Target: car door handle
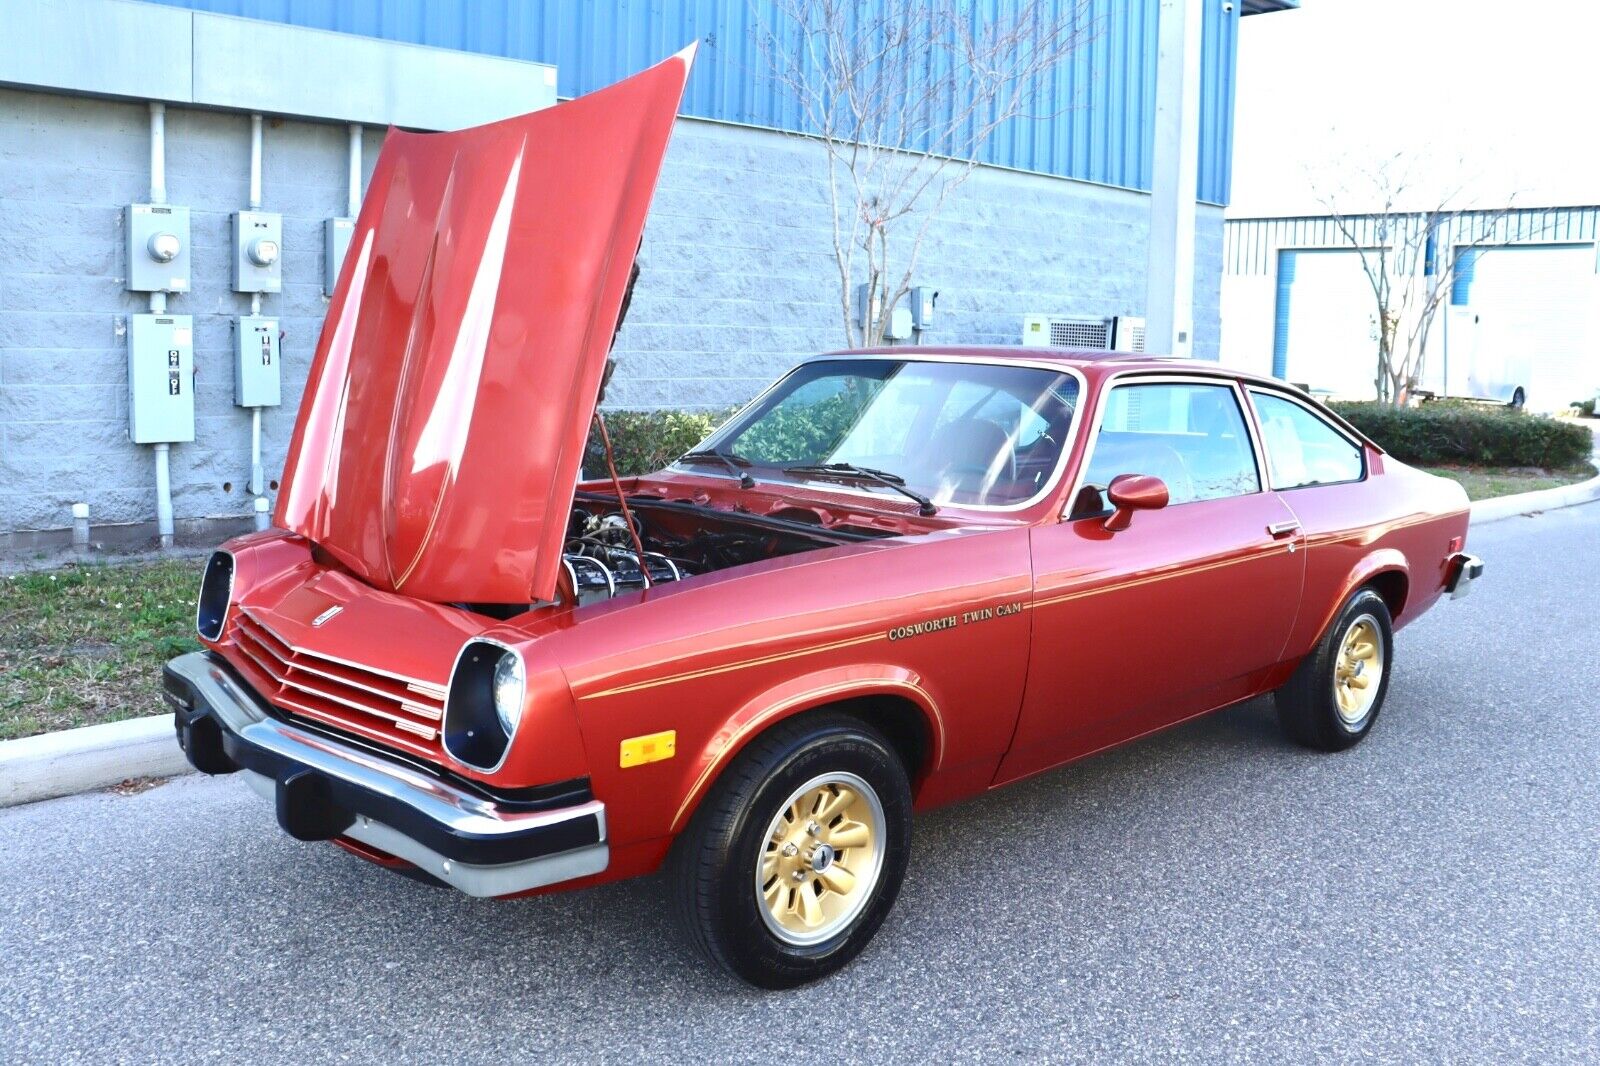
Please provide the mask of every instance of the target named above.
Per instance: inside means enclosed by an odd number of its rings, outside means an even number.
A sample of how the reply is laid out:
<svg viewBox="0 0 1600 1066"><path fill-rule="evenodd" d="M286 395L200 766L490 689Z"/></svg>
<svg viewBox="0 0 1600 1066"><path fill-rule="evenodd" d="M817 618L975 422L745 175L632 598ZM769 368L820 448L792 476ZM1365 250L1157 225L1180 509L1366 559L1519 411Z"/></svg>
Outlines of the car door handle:
<svg viewBox="0 0 1600 1066"><path fill-rule="evenodd" d="M1269 524L1266 528L1268 533L1275 538L1280 538L1292 534L1301 528L1301 523L1297 520L1287 520Z"/></svg>

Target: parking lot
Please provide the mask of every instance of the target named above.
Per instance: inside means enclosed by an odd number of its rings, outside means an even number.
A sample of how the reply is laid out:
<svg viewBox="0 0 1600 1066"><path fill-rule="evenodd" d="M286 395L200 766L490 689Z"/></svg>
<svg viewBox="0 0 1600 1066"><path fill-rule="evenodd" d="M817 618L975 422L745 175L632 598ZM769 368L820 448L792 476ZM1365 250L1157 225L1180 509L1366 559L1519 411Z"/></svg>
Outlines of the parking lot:
<svg viewBox="0 0 1600 1066"><path fill-rule="evenodd" d="M674 938L656 880L519 902L475 901L387 874L328 846L295 843L277 830L270 810L235 780L187 777L135 796L93 794L0 812L0 1060L21 1061L629 1060L871 1061L924 1059L1403 1060L1586 1060L1600 1044L1600 703L1597 693L1600 504L1475 529L1469 541L1490 567L1470 599L1442 606L1403 633L1385 714L1367 743L1338 756L1305 753L1280 740L1269 701L1258 701L919 821L905 894L877 940L854 966L813 988L768 995L736 985L693 960Z"/></svg>

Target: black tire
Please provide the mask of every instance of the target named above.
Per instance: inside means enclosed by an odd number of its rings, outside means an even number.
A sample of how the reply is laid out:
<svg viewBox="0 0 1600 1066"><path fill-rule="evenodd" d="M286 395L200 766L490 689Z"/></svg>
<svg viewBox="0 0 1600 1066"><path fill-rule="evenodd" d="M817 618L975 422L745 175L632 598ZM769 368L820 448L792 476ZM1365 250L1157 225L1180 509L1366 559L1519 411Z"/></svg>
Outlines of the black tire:
<svg viewBox="0 0 1600 1066"><path fill-rule="evenodd" d="M1320 641L1275 696L1279 721L1288 738L1309 748L1331 752L1345 750L1361 741L1370 731L1383 705L1392 672L1393 636L1391 617L1382 596L1368 586L1351 594ZM1356 659L1342 664L1342 653L1352 631L1364 624L1378 635L1375 659ZM1355 705L1341 705L1341 689L1345 697L1356 691L1362 695ZM1375 686L1370 683L1370 663L1375 661L1380 670ZM1356 632L1352 648L1359 651L1365 630ZM1369 678L1365 689L1352 689L1362 676ZM1376 688L1365 703L1366 688Z"/></svg>
<svg viewBox="0 0 1600 1066"><path fill-rule="evenodd" d="M675 918L691 944L707 959L750 984L771 989L791 987L823 977L846 965L866 946L891 909L900 889L909 855L912 799L906 770L886 740L863 721L842 713L824 710L779 724L750 743L721 775L674 846L666 867ZM769 845L782 835L771 835L798 790L829 774L864 782L880 806L866 813L882 821L873 830L877 858L870 881L856 882L862 893L858 903L844 895L832 900L840 926L815 943L787 943L775 930L780 920L758 896L763 859L780 857ZM789 882L774 878L768 881L774 900L781 896ZM847 872L851 850L840 848L838 866ZM810 864L789 876L813 877ZM805 882L821 898L828 891ZM856 860L869 853L865 847L854 852ZM800 904L791 904L797 921ZM864 794L856 802L871 803Z"/></svg>

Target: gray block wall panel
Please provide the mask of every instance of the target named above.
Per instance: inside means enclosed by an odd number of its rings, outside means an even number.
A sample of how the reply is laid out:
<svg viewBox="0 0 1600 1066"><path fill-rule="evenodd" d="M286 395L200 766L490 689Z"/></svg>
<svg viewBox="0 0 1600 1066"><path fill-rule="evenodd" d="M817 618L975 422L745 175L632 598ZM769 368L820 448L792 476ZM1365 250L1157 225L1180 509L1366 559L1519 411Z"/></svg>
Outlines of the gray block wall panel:
<svg viewBox="0 0 1600 1066"><path fill-rule="evenodd" d="M380 125L393 124L426 129L453 129L489 122L553 105L556 93L556 71L553 66L236 17L195 13L193 29L193 100L212 106L311 116Z"/></svg>
<svg viewBox="0 0 1600 1066"><path fill-rule="evenodd" d="M74 501L90 502L94 521L140 528L155 516L151 452L127 441L126 316L147 310L145 297L125 292L121 208L148 193L147 111L142 104L0 89L0 542L26 540L22 531L64 529ZM620 366L607 398L615 407L721 409L741 404L800 359L844 344L820 150L811 140L688 119L677 126L641 251L642 278L615 352ZM1142 313L1147 199L1141 194L1011 171L980 169L950 203L924 245L917 281L942 290L930 343L1015 343L1025 312L1107 315ZM248 520L249 414L233 406L231 319L249 311L249 297L229 289L230 214L246 205L250 122L245 114L171 107L167 116L169 200L191 208L194 291L170 297L169 310L195 320L196 442L171 449L174 505L178 521ZM263 208L284 215L284 291L263 297L263 313L281 319L283 407L264 413L263 446L268 479L278 476L327 303L321 293L322 221L345 211L345 128L338 125L269 118L265 131ZM1212 359L1218 344L1222 212L1201 206L1197 237L1196 354ZM382 131L369 129L362 158L369 174L381 143Z"/></svg>
<svg viewBox="0 0 1600 1066"><path fill-rule="evenodd" d="M5 0L0 15L0 85L122 98L423 129L451 129L483 123L549 106L555 101L556 72L553 66L479 53L457 51L126 0Z"/></svg>
<svg viewBox="0 0 1600 1066"><path fill-rule="evenodd" d="M191 99L192 13L180 9L109 0L7 0L3 18L4 33L0 33L0 82L81 92L145 97L160 100L187 100ZM129 48L129 41L138 41L138 48Z"/></svg>

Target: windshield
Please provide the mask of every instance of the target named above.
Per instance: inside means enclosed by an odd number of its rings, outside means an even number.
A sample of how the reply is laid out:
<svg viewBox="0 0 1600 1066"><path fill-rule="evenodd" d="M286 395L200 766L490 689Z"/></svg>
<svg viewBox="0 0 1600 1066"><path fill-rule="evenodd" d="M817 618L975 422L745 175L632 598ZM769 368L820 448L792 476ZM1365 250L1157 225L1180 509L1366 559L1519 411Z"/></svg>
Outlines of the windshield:
<svg viewBox="0 0 1600 1066"><path fill-rule="evenodd" d="M708 440L704 446L747 460L758 476L806 481L809 474L784 468L847 465L902 478L904 486L941 504L999 506L1029 501L1047 486L1058 467L1078 396L1077 381L1068 374L1023 366L950 362L871 360L823 360L799 367L752 407ZM869 491L889 493L893 490L863 475L856 483Z"/></svg>

